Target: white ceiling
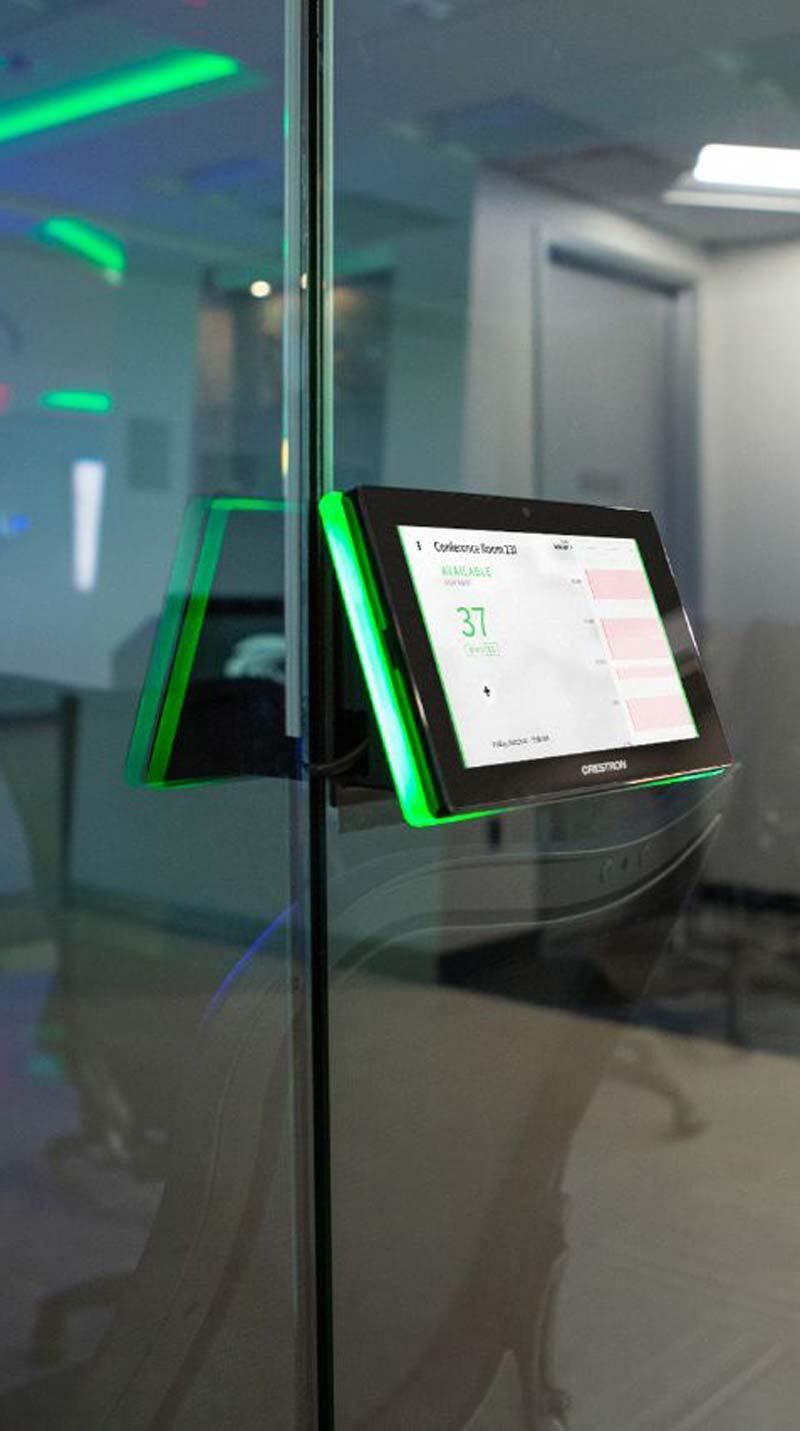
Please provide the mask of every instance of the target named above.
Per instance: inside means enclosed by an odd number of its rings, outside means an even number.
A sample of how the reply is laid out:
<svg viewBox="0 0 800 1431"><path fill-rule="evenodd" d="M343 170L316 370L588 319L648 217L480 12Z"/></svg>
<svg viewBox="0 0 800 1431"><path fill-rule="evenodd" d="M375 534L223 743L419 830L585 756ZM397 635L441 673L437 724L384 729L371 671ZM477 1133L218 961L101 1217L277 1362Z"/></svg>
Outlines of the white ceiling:
<svg viewBox="0 0 800 1431"><path fill-rule="evenodd" d="M784 1L754 7L751 0L675 0L671 6L634 0L336 0L336 136L341 243L354 246L375 244L432 223L466 219L477 164L509 167L521 178L578 192L702 243L755 242L800 232L800 216L667 208L659 196L692 162L702 142L728 140L800 146L800 10ZM0 104L179 47L224 51L239 58L247 70L245 85L199 91L0 147L0 234L20 237L45 213L82 212L119 231L141 257L179 265L249 264L280 255L282 190L283 4L274 0L0 0L0 48L9 63L0 72Z"/></svg>

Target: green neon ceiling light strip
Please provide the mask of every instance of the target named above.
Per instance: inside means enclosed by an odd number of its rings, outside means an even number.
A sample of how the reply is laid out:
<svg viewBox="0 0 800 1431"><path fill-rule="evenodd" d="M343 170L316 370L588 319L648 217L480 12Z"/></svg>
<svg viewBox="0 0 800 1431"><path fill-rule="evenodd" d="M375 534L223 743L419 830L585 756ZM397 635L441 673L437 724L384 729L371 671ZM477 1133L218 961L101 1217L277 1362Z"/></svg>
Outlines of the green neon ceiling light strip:
<svg viewBox="0 0 800 1431"><path fill-rule="evenodd" d="M441 816L436 813L434 785L417 730L410 699L402 676L390 662L382 636L387 624L373 579L357 520L348 499L341 493L331 491L320 500L320 515L339 584L349 624L362 667L383 745L403 815L408 824L419 827L460 822L500 812L484 811L452 816Z"/></svg>
<svg viewBox="0 0 800 1431"><path fill-rule="evenodd" d="M439 816L436 812L434 785L421 743L405 681L390 661L382 634L388 623L376 588L358 520L347 497L334 491L320 500L320 514L347 616L404 818L415 827L445 824L505 813L502 808L452 816ZM724 767L632 782L620 789L639 789L684 783L724 774ZM600 793L587 791L578 794Z"/></svg>
<svg viewBox="0 0 800 1431"><path fill-rule="evenodd" d="M126 777L132 785L162 788L206 782L169 780L167 772L215 578L229 516L233 512L286 513L289 503L255 498L200 498L190 504L186 511L139 706L125 766Z"/></svg>
<svg viewBox="0 0 800 1431"><path fill-rule="evenodd" d="M39 405L47 409L98 414L107 414L113 409L113 400L110 394L100 391L76 389L44 391L39 397Z"/></svg>
<svg viewBox="0 0 800 1431"><path fill-rule="evenodd" d="M9 142L170 94L233 77L242 71L237 61L227 55L200 51L175 51L152 60L94 77L72 85L48 91L0 107L0 144Z"/></svg>
<svg viewBox="0 0 800 1431"><path fill-rule="evenodd" d="M127 268L127 257L125 249L121 242L113 236L83 221L65 216L54 216L43 223L37 231L37 237L75 254L109 273L124 274Z"/></svg>

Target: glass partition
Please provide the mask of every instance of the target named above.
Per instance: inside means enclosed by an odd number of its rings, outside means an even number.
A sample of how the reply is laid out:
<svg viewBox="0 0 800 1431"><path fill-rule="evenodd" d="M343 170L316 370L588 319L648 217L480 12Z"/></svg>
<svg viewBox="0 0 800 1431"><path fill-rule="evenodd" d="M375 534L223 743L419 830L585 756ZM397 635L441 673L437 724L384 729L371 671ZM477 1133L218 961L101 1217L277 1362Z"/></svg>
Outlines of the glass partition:
<svg viewBox="0 0 800 1431"><path fill-rule="evenodd" d="M289 489L286 432L299 392L284 390L285 330L298 319L284 295L287 212L302 205L297 186L284 193L286 117L298 100L285 78L287 30L300 30L299 6L222 4L46 1L3 5L0 17L0 882L0 1005L3 1093L0 1169L4 1277L0 1289L0 1423L9 1427L308 1427L314 1416L312 1247L309 1238L305 897L308 819L295 678L305 585L291 514L303 493Z"/></svg>
<svg viewBox="0 0 800 1431"><path fill-rule="evenodd" d="M337 0L331 20L334 125L332 363L328 393L334 433L328 486L343 489L364 483L649 508L656 514L738 765L734 777L718 784L609 796L432 831L405 827L391 793L366 789L357 765L331 782L329 812L331 1119L335 1420L339 1431L685 1428L783 1428L794 1424L797 1321L793 1128L797 1115L798 748L791 721L800 596L792 547L798 519L794 335L800 300L800 123L796 71L800 29L785 9L719 8L501 4L480 0ZM339 732L340 753L368 729L345 632L340 648L352 723Z"/></svg>

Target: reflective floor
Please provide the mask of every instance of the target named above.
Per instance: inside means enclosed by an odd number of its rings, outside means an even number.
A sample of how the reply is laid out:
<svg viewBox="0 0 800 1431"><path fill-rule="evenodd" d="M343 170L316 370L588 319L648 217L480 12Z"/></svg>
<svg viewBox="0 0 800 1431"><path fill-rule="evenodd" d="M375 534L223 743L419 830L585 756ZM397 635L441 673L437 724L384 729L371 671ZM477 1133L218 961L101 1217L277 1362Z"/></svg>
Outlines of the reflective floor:
<svg viewBox="0 0 800 1431"><path fill-rule="evenodd" d="M582 1429L707 1427L714 1431L740 1431L757 1426L789 1430L795 1423L798 1392L798 1353L797 1158L791 1108L799 1090L796 1054L742 1050L720 1042L653 1031L645 1034L647 1055L691 1103L695 1128L676 1134L674 1111L666 1097L646 1096L612 1073L603 1080L571 1150L565 1181L570 1200L568 1241L570 1248L560 1300L555 1344L558 1376L573 1398L570 1424Z"/></svg>
<svg viewBox="0 0 800 1431"><path fill-rule="evenodd" d="M351 977L335 995L332 1027L341 1039L334 1065L337 1313L357 1334L339 1348L339 1415L347 1426L501 1427L654 1428L793 1427L796 1401L798 1319L794 1126L800 1008L791 977L792 942L800 932L796 916L721 914L701 893L677 928L677 942L656 970L631 1023L535 1005L528 959L491 945L479 950L480 983L468 980L419 988L408 971L415 950L405 945L405 979ZM778 963L749 975L745 1027L732 1020L738 961L755 934L763 951L765 922L789 970L787 984ZM486 977L485 960L505 961L505 974ZM385 1398L368 1405L379 1385Z"/></svg>

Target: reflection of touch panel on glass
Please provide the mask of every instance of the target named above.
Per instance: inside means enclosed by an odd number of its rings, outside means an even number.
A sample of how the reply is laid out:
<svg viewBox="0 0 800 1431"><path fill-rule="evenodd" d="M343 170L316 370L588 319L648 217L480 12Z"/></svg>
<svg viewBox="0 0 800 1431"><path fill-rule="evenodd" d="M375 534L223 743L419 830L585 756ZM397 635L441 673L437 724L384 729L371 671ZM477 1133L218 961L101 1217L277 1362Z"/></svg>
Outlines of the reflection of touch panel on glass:
<svg viewBox="0 0 800 1431"><path fill-rule="evenodd" d="M402 526L399 531L465 765L471 767L695 738L698 733L634 539Z"/></svg>

